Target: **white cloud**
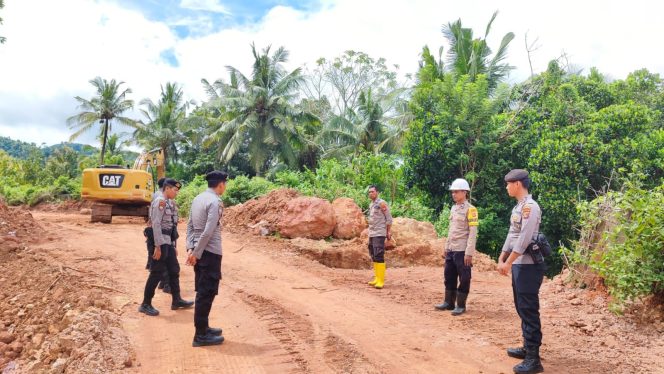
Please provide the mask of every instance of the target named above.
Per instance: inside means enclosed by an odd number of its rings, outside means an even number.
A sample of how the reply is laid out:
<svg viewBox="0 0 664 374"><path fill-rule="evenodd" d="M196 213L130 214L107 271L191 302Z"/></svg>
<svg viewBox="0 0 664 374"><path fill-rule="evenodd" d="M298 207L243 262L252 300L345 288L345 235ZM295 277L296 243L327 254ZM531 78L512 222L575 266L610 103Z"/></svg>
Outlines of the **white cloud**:
<svg viewBox="0 0 664 374"><path fill-rule="evenodd" d="M389 63L399 64L403 73L415 72L422 47L427 44L435 50L444 43L441 26L458 18L481 35L497 4L488 0L451 3L434 0L372 1L347 0L327 1L315 12L305 12L282 6L275 7L256 23L237 26L206 35L179 39L164 22L149 21L137 11L125 9L104 0L69 0L65 2L22 0L7 3L2 13L5 23L0 29L0 34L8 37L7 43L0 46L0 135L16 134L25 140L40 142L45 138L55 143L66 140L69 130L64 127L64 120L77 111L73 96L89 97L94 93L87 81L98 75L125 81L134 91L133 98L136 102L145 97L157 98L160 84L170 81L182 83L187 96L200 102L206 98L199 82L202 77L211 80L227 77L225 65L232 65L249 74L252 61L249 48L251 41L261 48L267 45L284 46L292 53L288 68L312 63L319 57L334 57L349 49L364 51L375 57L385 57ZM538 37L542 47L532 56L535 73L544 70L548 62L566 51L571 62L587 69L593 66L615 78L624 78L627 73L644 67L664 75L664 52L657 47L659 35L664 34L664 24L659 19L664 3L640 1L561 1L542 7L528 1L518 0L501 5L489 39L491 45L497 45L505 32L512 31L517 35L510 48L508 62L517 67L510 78L517 82L530 74L524 42L525 32L532 39ZM180 64L175 68L160 59L160 54L170 48Z"/></svg>
<svg viewBox="0 0 664 374"><path fill-rule="evenodd" d="M181 0L180 7L193 10L200 10L231 15L230 11L217 0Z"/></svg>

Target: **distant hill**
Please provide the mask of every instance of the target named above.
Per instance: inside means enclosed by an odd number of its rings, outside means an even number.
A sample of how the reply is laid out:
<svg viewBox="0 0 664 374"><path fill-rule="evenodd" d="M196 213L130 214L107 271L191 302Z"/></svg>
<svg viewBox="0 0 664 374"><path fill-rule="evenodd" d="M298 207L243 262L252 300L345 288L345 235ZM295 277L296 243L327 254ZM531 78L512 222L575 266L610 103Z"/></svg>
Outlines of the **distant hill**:
<svg viewBox="0 0 664 374"><path fill-rule="evenodd" d="M48 157L55 151L64 147L68 147L80 154L84 156L89 156L98 155L100 151L98 148L86 144L76 143L64 142L50 146L40 147L35 144L0 136L0 150L4 151L9 155L15 158L22 159L27 159L32 152L41 152L44 157ZM138 153L130 151L123 151L121 153L126 160L130 161L135 159L138 155Z"/></svg>
<svg viewBox="0 0 664 374"><path fill-rule="evenodd" d="M13 140L7 137L0 137L0 150L4 151L9 155L15 158L23 159L28 158L30 154L34 151L40 149L33 143L28 143L16 140Z"/></svg>

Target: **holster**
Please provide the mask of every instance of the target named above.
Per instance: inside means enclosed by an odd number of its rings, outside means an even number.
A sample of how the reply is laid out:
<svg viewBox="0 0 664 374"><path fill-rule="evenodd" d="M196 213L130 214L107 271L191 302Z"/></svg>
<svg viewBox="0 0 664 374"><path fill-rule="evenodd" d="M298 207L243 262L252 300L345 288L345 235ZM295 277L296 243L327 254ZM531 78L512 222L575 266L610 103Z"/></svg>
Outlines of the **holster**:
<svg viewBox="0 0 664 374"><path fill-rule="evenodd" d="M152 227L146 227L143 232L144 236L146 237L146 241L148 248L153 247L155 246L154 233Z"/></svg>
<svg viewBox="0 0 664 374"><path fill-rule="evenodd" d="M534 264L540 264L544 262L544 257L542 253L538 248L534 248L533 244L532 244L527 247L527 248L525 252L526 253L530 254L532 259L533 259Z"/></svg>
<svg viewBox="0 0 664 374"><path fill-rule="evenodd" d="M162 229L162 234L167 235L170 237L173 242L174 242L179 238L179 234L176 227L174 227L170 229Z"/></svg>

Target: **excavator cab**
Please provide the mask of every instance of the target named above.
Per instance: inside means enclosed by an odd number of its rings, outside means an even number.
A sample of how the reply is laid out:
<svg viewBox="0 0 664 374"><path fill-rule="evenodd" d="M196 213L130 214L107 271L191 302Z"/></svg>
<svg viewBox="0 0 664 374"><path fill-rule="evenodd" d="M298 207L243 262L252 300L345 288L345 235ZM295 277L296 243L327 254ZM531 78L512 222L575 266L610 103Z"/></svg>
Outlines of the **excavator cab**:
<svg viewBox="0 0 664 374"><path fill-rule="evenodd" d="M118 165L103 165L97 168L88 168L83 171L81 195L82 200L93 201L91 222L111 223L113 216L136 216L148 218L148 210L155 189L154 174L155 169L158 178L164 177L165 173L163 152L160 148L152 151L142 153L135 161L133 168L129 169Z"/></svg>

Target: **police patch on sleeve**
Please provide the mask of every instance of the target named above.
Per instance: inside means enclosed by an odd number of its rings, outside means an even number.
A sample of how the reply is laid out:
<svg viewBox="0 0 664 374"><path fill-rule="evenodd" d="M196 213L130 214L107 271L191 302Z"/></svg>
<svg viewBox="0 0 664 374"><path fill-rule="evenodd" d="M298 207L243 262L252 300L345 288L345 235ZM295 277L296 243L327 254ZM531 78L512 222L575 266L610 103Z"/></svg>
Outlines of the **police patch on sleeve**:
<svg viewBox="0 0 664 374"><path fill-rule="evenodd" d="M470 226L478 226L478 213L477 208L473 207L470 207L467 212L468 224Z"/></svg>
<svg viewBox="0 0 664 374"><path fill-rule="evenodd" d="M531 212L531 207L528 205L527 205L523 207L522 211L522 215L523 219L528 219Z"/></svg>
<svg viewBox="0 0 664 374"><path fill-rule="evenodd" d="M166 202L163 200L162 199L159 203L159 210L164 210L164 209L166 206Z"/></svg>

